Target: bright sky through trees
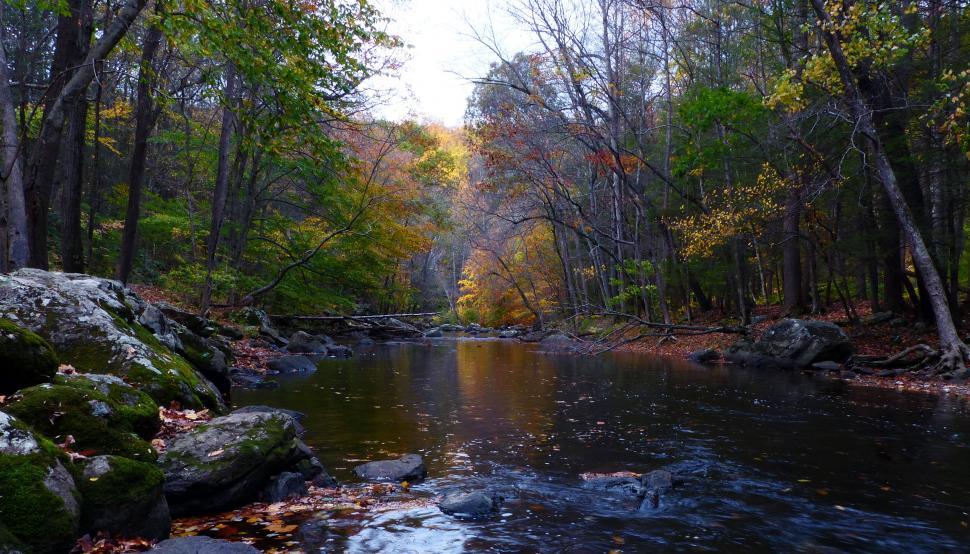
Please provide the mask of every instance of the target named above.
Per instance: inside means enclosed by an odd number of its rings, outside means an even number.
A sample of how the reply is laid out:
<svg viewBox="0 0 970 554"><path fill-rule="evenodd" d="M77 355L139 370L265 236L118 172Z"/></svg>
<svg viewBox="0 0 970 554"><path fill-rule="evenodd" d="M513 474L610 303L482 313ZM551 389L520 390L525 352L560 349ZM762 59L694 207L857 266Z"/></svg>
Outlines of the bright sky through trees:
<svg viewBox="0 0 970 554"><path fill-rule="evenodd" d="M379 107L379 115L398 121L410 116L455 126L461 126L469 95L474 87L469 79L486 74L495 57L482 43L471 36L471 22L479 33L488 34L490 27L506 55L531 45L532 36L514 25L507 13L509 4L504 0L378 0L376 4L392 21L387 29L402 38L410 47L405 54L406 58L396 77L390 76L377 80L376 86L390 90L392 96Z"/></svg>

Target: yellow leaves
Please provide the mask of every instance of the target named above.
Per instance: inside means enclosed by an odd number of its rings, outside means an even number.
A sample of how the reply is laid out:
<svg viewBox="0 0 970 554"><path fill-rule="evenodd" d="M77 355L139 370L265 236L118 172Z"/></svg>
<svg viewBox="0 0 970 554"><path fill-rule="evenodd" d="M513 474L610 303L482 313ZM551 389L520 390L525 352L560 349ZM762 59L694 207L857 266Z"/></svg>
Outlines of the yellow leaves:
<svg viewBox="0 0 970 554"><path fill-rule="evenodd" d="M769 165L765 164L754 182L744 182L735 184L731 190L722 190L708 198L709 214L692 214L681 217L671 222L671 227L681 233L685 242L683 251L686 256L693 258L712 255L713 250L731 238L754 231L766 221L780 214L782 207L776 198L779 192L790 185Z"/></svg>
<svg viewBox="0 0 970 554"><path fill-rule="evenodd" d="M766 97L764 101L766 106L776 109L782 108L790 112L795 112L805 108L807 104L804 94L804 84L796 79L794 70L787 70L778 77L773 84L773 90L772 94Z"/></svg>

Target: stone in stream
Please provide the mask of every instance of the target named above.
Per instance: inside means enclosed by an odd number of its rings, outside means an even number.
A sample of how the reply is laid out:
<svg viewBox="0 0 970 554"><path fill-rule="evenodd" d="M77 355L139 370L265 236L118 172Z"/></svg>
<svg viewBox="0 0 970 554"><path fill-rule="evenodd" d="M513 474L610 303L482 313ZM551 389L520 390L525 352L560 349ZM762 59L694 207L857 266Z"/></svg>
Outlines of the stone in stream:
<svg viewBox="0 0 970 554"><path fill-rule="evenodd" d="M0 395L9 395L22 388L51 381L56 373L59 365L57 356L50 344L38 335L6 318L0 318Z"/></svg>
<svg viewBox="0 0 970 554"><path fill-rule="evenodd" d="M665 495L671 490L682 483L682 480L674 476L671 472L664 470L655 470L641 475L640 480L642 501L641 510L648 507L654 509L659 507L661 499Z"/></svg>
<svg viewBox="0 0 970 554"><path fill-rule="evenodd" d="M421 456L414 454L406 454L397 460L374 461L357 466L353 471L359 478L369 481L414 481L422 479L428 475Z"/></svg>
<svg viewBox="0 0 970 554"><path fill-rule="evenodd" d="M316 364L311 358L301 355L290 355L280 357L269 361L267 365L269 369L277 372L284 373L304 372L305 373L316 371Z"/></svg>
<svg viewBox="0 0 970 554"><path fill-rule="evenodd" d="M30 430L27 425L6 413L0 412L0 551L19 551L45 554L69 551L77 535L80 518L80 497L72 475L58 459L63 455L53 443Z"/></svg>
<svg viewBox="0 0 970 554"><path fill-rule="evenodd" d="M641 496L642 488L639 478L633 476L607 475L584 478L584 488L592 489L612 494L618 494L636 496Z"/></svg>
<svg viewBox="0 0 970 554"><path fill-rule="evenodd" d="M439 338L443 337L443 331L439 328L433 328L424 332L424 337L429 338Z"/></svg>
<svg viewBox="0 0 970 554"><path fill-rule="evenodd" d="M171 519L163 488L164 474L154 463L147 463L114 456L98 456L86 460L78 482L82 503L81 531L93 535L103 531L115 536L138 537L155 540L168 538L170 530Z"/></svg>
<svg viewBox="0 0 970 554"><path fill-rule="evenodd" d="M331 357L340 358L349 358L353 356L353 350L349 346L343 345L333 344L327 347L327 355Z"/></svg>
<svg viewBox="0 0 970 554"><path fill-rule="evenodd" d="M274 503L283 501L288 499L301 497L306 495L308 491L306 480L301 473L287 472L283 472L272 478L263 491L262 496L263 500L268 503Z"/></svg>
<svg viewBox="0 0 970 554"><path fill-rule="evenodd" d="M176 515L219 511L233 508L253 499L270 481L272 477L282 472L306 470L303 479L310 479L315 468L322 468L317 461L314 465L312 453L297 437L295 421L286 414L278 412L257 412L253 413L235 413L209 421L190 432L175 438L159 461L166 477L165 491L172 513Z"/></svg>
<svg viewBox="0 0 970 554"><path fill-rule="evenodd" d="M702 364L714 362L721 358L720 352L714 349L707 348L707 349L698 350L690 353L687 357L688 360L695 363Z"/></svg>
<svg viewBox="0 0 970 554"><path fill-rule="evenodd" d="M259 554L259 550L248 544L217 539L204 536L191 536L169 539L158 543L150 552L157 554Z"/></svg>
<svg viewBox="0 0 970 554"><path fill-rule="evenodd" d="M465 493L453 493L445 495L438 503L438 507L443 513L460 518L478 518L487 516L496 512L501 504L503 498L495 493L476 491Z"/></svg>

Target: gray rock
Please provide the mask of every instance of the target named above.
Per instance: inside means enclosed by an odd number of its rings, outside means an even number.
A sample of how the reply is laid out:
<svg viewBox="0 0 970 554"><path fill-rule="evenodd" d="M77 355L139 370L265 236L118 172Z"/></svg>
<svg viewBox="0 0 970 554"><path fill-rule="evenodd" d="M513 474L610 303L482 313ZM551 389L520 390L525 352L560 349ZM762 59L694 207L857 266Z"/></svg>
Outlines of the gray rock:
<svg viewBox="0 0 970 554"><path fill-rule="evenodd" d="M499 338L508 339L516 338L522 334L520 330L514 329L505 329L498 334Z"/></svg>
<svg viewBox="0 0 970 554"><path fill-rule="evenodd" d="M886 311L880 312L873 313L866 317L862 318L861 323L865 325L876 325L888 322L895 318L895 314L890 311Z"/></svg>
<svg viewBox="0 0 970 554"><path fill-rule="evenodd" d="M503 498L493 493L476 491L467 493L454 493L446 495L438 503L438 507L443 513L461 518L478 518L487 516L496 512L501 504Z"/></svg>
<svg viewBox="0 0 970 554"><path fill-rule="evenodd" d="M267 365L269 369L275 371L282 373L303 372L312 372L316 370L316 364L310 357L299 355L290 355L270 360Z"/></svg>
<svg viewBox="0 0 970 554"><path fill-rule="evenodd" d="M692 352L687 357L689 361L700 364L715 362L721 358L720 352L714 349L704 349Z"/></svg>
<svg viewBox="0 0 970 554"><path fill-rule="evenodd" d="M233 508L250 500L266 486L272 476L290 470L309 457L309 450L297 437L295 423L291 417L278 412L236 413L214 419L171 442L159 462L165 474L165 491L172 513L176 515L204 512L213 512Z"/></svg>
<svg viewBox="0 0 970 554"><path fill-rule="evenodd" d="M172 305L165 302L160 302L155 304L158 310L162 312L166 317L188 328L191 332L204 338L209 337L215 333L220 325L210 320Z"/></svg>
<svg viewBox="0 0 970 554"><path fill-rule="evenodd" d="M241 320L247 324L253 326L258 327L260 335L268 340L273 344L277 346L285 347L288 343L287 339L283 338L279 332L273 325L269 317L264 311L251 307L247 307L233 314L237 321Z"/></svg>
<svg viewBox="0 0 970 554"><path fill-rule="evenodd" d="M250 545L239 542L233 542L202 536L193 536L189 537L182 537L166 540L159 543L150 551L159 554L259 554L259 550Z"/></svg>
<svg viewBox="0 0 970 554"><path fill-rule="evenodd" d="M769 327L753 345L748 342L740 341L727 352L726 357L733 361L755 365L774 365L797 368L807 368L815 363L827 361L843 362L853 354L853 347L847 335L835 324L824 321L792 319L786 319Z"/></svg>
<svg viewBox="0 0 970 554"><path fill-rule="evenodd" d="M51 552L68 551L77 535L80 517L79 493L72 476L56 457L56 447L45 439L36 435L21 421L0 411L0 457L8 473L0 473L0 497L4 512L20 514L15 518L8 518L0 524L8 534L24 545L27 552ZM38 501L43 502L44 510L36 510Z"/></svg>
<svg viewBox="0 0 970 554"><path fill-rule="evenodd" d="M33 269L22 269L0 277L0 313L39 334L52 345L61 362L72 365L80 371L117 375L148 393L160 404L166 405L175 400L188 409L207 407L218 410L222 408L221 395L183 358L170 349L179 342L168 322L164 324L152 307L119 282L85 275L50 272ZM147 328L141 321L154 325L154 329Z"/></svg>
<svg viewBox="0 0 970 554"><path fill-rule="evenodd" d="M323 354L327 353L328 347L334 343L329 337L312 335L303 331L297 331L290 337L289 342L286 348L289 352L296 353L312 353Z"/></svg>
<svg viewBox="0 0 970 554"><path fill-rule="evenodd" d="M283 472L271 478L269 482L264 489L262 495L263 500L269 503L280 502L289 499L302 497L306 495L308 491L306 480L301 473L287 472Z"/></svg>
<svg viewBox="0 0 970 554"><path fill-rule="evenodd" d="M353 350L349 346L333 344L327 347L327 355L331 357L340 358L349 358L353 356Z"/></svg>
<svg viewBox="0 0 970 554"><path fill-rule="evenodd" d="M642 492L642 486L640 480L635 477L607 476L596 476L585 480L583 484L583 488L593 489L611 494L619 494L633 496L640 496Z"/></svg>
<svg viewBox="0 0 970 554"><path fill-rule="evenodd" d="M156 540L168 538L170 532L171 517L163 489L164 476L154 463L144 463L113 456L99 456L88 459L84 467L79 485L82 501L82 512L81 529L93 535L104 530L116 536L139 537Z"/></svg>
<svg viewBox="0 0 970 554"><path fill-rule="evenodd" d="M664 470L655 470L641 475L640 479L643 499L641 505L641 509L648 508L654 509L658 508L662 499L669 491L682 483L682 480L676 477L668 471Z"/></svg>
<svg viewBox="0 0 970 554"><path fill-rule="evenodd" d="M560 351L568 351L576 348L576 341L566 335L559 332L555 332L546 336L539 341L539 343L545 350Z"/></svg>
<svg viewBox="0 0 970 554"><path fill-rule="evenodd" d="M832 361L823 361L814 363L811 367L816 370L823 371L839 371L843 368L842 364Z"/></svg>
<svg viewBox="0 0 970 554"><path fill-rule="evenodd" d="M304 413L298 411L261 405L247 406L237 409L231 413L236 414L263 413L269 414L279 413L292 418L296 429L297 435L301 437L305 434L305 430L301 423L306 416Z"/></svg>
<svg viewBox="0 0 970 554"><path fill-rule="evenodd" d="M313 517L307 521L303 522L300 526L296 537L304 552L317 552L326 551L330 537L329 525L327 519L320 517Z"/></svg>
<svg viewBox="0 0 970 554"><path fill-rule="evenodd" d="M439 338L443 337L443 333L442 329L438 328L433 328L425 331L424 336L428 338Z"/></svg>
<svg viewBox="0 0 970 554"><path fill-rule="evenodd" d="M768 320L768 316L762 315L758 315L756 316L752 316L750 319L751 324L756 324L764 322Z"/></svg>
<svg viewBox="0 0 970 554"><path fill-rule="evenodd" d="M215 385L223 395L227 395L231 387L231 379L229 369L229 358L219 343L215 340L195 333L188 328L180 324L174 324L174 330L181 343L181 348L177 352L187 359L199 372Z"/></svg>
<svg viewBox="0 0 970 554"><path fill-rule="evenodd" d="M463 326L455 324L442 324L437 328L441 331L447 333L455 333L464 331L465 328Z"/></svg>
<svg viewBox="0 0 970 554"><path fill-rule="evenodd" d="M421 456L414 454L406 454L397 460L387 460L371 462L357 466L353 471L359 478L370 481L414 481L422 479L428 475Z"/></svg>

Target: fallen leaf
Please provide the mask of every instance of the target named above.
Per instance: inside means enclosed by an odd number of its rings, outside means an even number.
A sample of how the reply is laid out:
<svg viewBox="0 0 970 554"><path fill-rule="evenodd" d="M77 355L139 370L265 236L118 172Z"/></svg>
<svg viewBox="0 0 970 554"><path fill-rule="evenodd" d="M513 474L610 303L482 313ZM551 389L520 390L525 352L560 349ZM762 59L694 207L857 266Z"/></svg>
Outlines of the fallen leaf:
<svg viewBox="0 0 970 554"><path fill-rule="evenodd" d="M219 449L208 453L208 457L215 457L220 455L224 453L224 449Z"/></svg>

